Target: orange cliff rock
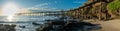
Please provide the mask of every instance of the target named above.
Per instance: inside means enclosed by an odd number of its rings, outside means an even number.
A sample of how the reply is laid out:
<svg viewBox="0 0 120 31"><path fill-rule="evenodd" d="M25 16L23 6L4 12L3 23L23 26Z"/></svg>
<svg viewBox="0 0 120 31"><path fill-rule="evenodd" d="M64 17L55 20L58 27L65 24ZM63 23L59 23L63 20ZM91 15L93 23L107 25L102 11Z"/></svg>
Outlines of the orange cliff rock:
<svg viewBox="0 0 120 31"><path fill-rule="evenodd" d="M70 12L71 16L73 16L74 18L83 19L96 19L103 20L107 20L111 19L111 16L108 12L107 8L106 8L108 3L112 2L114 0L88 0L88 2L87 2L82 6L78 8L68 11L69 14Z"/></svg>

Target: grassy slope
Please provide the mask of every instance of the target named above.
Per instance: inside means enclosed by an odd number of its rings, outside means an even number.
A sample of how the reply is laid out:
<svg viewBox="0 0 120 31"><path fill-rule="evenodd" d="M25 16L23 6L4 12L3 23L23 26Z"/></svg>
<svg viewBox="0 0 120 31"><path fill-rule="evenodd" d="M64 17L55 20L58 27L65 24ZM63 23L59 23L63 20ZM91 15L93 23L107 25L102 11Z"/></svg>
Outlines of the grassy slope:
<svg viewBox="0 0 120 31"><path fill-rule="evenodd" d="M116 10L120 9L120 0L116 0L108 4L108 9L112 11L118 11Z"/></svg>

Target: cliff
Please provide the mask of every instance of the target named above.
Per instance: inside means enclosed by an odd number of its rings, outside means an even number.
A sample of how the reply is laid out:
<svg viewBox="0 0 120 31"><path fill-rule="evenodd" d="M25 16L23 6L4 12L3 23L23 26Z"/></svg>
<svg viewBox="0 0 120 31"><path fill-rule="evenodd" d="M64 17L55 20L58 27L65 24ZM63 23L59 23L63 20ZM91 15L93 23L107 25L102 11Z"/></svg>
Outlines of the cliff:
<svg viewBox="0 0 120 31"><path fill-rule="evenodd" d="M80 19L96 19L103 20L107 20L111 19L113 14L111 14L111 11L110 13L107 7L107 5L113 1L115 0L88 0L88 2L87 2L82 6L78 8L71 10L67 11L67 15L69 15L75 18Z"/></svg>

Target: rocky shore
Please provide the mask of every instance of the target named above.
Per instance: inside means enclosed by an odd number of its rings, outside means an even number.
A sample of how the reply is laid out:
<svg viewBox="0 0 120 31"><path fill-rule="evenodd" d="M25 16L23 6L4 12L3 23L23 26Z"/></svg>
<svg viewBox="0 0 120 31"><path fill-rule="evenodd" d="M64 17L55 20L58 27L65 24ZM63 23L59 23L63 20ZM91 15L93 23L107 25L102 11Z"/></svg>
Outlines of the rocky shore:
<svg viewBox="0 0 120 31"><path fill-rule="evenodd" d="M15 29L16 25L6 25L0 24L0 31L15 31Z"/></svg>
<svg viewBox="0 0 120 31"><path fill-rule="evenodd" d="M87 31L90 30L88 31L92 30L101 29L101 28L98 24L94 24L86 22L84 22L77 20L72 19L68 20L65 20L65 18L61 19L57 19L53 20L45 20L48 22L42 25L37 29L35 30L38 31Z"/></svg>
<svg viewBox="0 0 120 31"><path fill-rule="evenodd" d="M110 11L108 7L109 5L111 3L116 0L88 0L88 2L87 2L82 6L75 9L72 9L68 11L65 11L67 12L62 15L67 16L69 16L73 18L69 20L70 19L66 20L62 19L54 20L47 20L48 22L44 24L37 29L37 31L89 31L98 29L102 28L98 25L94 24L90 22L84 22L84 20L90 20L88 19L98 20L99 22L109 20L116 18L120 15L120 10L118 9L117 8L115 13L115 11ZM103 26L102 27L104 28L103 22L102 24ZM112 5L110 5L110 6L114 6ZM108 30L107 28L106 30Z"/></svg>

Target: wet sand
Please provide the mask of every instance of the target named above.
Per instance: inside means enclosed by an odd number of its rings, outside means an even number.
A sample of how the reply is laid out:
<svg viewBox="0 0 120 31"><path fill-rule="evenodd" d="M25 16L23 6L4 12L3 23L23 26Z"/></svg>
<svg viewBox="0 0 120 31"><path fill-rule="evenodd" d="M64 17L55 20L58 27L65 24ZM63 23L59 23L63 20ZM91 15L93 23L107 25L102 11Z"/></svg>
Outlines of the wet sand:
<svg viewBox="0 0 120 31"><path fill-rule="evenodd" d="M120 19L113 19L115 20L105 21L97 21L92 23L100 24L102 28L103 29L95 30L92 31L120 31Z"/></svg>

